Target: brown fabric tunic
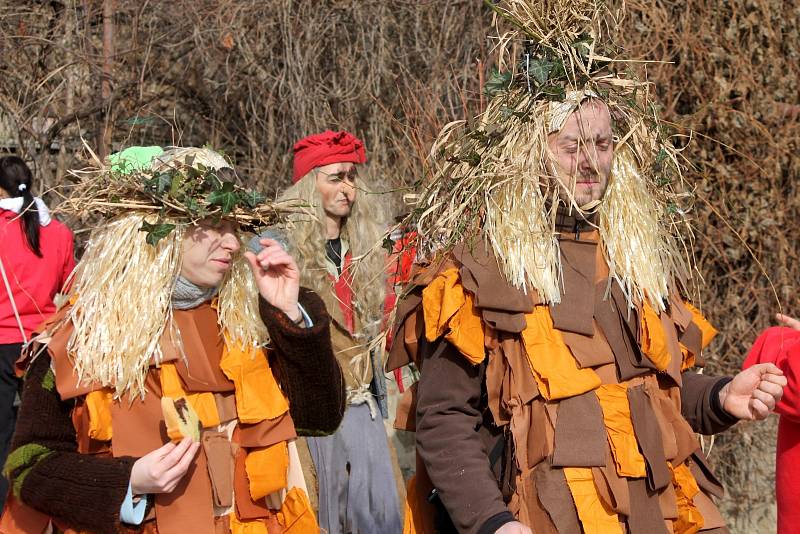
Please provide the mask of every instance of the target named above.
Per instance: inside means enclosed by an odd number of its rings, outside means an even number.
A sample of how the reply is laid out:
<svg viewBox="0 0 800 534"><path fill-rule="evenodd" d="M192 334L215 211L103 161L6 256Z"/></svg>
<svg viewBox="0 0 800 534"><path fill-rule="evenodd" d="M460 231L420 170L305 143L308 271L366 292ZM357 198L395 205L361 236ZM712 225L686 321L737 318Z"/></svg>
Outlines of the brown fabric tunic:
<svg viewBox="0 0 800 534"><path fill-rule="evenodd" d="M457 247L447 262L418 273L413 282L419 286L398 306L395 340L387 367L391 369L413 360L421 369L421 380L408 394L409 413L398 415L399 427L417 431L417 453L425 469L416 494L424 501L434 486L442 505L439 515L452 521L451 529L468 533L492 532L506 522L518 519L538 533L627 532L638 534L724 530L724 524L710 496L721 496L722 488L708 468L694 433L712 434L726 429L736 421L719 407L718 392L729 379L709 377L687 369L690 357L701 363L702 330L677 294L665 312L650 317L663 327L663 361L654 361L643 339L644 305L629 309L618 284L608 282L608 271L594 232L573 220L562 220L560 241L564 282L563 303L548 308L553 330L568 349L576 377L593 370L597 383L578 394L560 393L555 388L574 389L574 384L543 381L531 368L548 365L545 339L528 339L531 317L545 310L536 299L506 284L493 257L482 245ZM462 288L472 298L483 329L485 358L475 366L451 340L427 338L422 291L438 276L455 267ZM426 508L426 502L411 503L412 510ZM692 496L693 477L700 491ZM599 513L596 524L590 514Z"/></svg>

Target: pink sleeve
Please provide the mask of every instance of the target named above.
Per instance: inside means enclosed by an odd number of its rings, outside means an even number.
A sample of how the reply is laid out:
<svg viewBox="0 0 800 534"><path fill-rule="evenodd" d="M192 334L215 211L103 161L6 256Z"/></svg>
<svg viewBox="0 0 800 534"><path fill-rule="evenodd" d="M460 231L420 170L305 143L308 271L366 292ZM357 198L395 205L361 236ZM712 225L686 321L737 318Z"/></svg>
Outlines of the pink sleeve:
<svg viewBox="0 0 800 534"><path fill-rule="evenodd" d="M800 423L800 332L786 327L773 327L763 331L754 344L743 364L744 369L758 363L773 363L783 371L787 379L788 383L784 390L782 399L776 407L776 412Z"/></svg>

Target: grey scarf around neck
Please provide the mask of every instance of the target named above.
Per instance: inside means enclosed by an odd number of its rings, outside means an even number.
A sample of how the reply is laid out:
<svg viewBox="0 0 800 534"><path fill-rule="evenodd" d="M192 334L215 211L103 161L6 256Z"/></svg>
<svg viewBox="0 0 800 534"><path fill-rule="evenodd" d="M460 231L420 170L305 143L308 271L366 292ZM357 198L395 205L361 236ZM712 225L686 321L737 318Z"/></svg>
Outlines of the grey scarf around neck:
<svg viewBox="0 0 800 534"><path fill-rule="evenodd" d="M209 300L215 296L219 288L203 288L194 284L179 274L172 295L172 305L174 309L183 310L192 309Z"/></svg>

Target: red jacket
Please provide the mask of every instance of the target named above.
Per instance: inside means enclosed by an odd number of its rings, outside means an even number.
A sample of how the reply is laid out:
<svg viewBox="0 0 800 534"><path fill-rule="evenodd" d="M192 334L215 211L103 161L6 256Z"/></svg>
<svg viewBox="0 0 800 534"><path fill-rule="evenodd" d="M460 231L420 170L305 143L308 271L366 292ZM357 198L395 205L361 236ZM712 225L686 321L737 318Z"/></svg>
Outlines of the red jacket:
<svg viewBox="0 0 800 534"><path fill-rule="evenodd" d="M29 338L32 331L55 311L54 296L61 291L68 276L75 266L72 233L66 226L54 219L46 226L40 226L40 242L41 258L35 255L28 245L19 215L14 212L0 209L0 258L10 285L26 337ZM6 286L0 274L0 344L22 343L23 338L13 311Z"/></svg>
<svg viewBox="0 0 800 534"><path fill-rule="evenodd" d="M776 495L778 515L778 534L788 534L797 532L800 525L800 332L784 327L774 327L766 330L757 339L744 363L743 368L759 363L773 363L783 371L788 381L781 400L776 407L776 412L780 414L776 456Z"/></svg>

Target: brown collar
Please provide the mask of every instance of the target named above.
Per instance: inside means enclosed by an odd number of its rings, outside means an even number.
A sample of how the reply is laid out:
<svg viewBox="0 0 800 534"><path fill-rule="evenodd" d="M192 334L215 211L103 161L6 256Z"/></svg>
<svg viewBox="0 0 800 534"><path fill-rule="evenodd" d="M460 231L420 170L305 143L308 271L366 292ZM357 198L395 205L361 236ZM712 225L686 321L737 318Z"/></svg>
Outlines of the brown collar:
<svg viewBox="0 0 800 534"><path fill-rule="evenodd" d="M555 231L566 237L570 237L580 241L580 234L584 233L593 232L596 230L597 213L586 214L586 218L578 214L573 209L571 213L568 207L559 206L557 210L555 225Z"/></svg>

